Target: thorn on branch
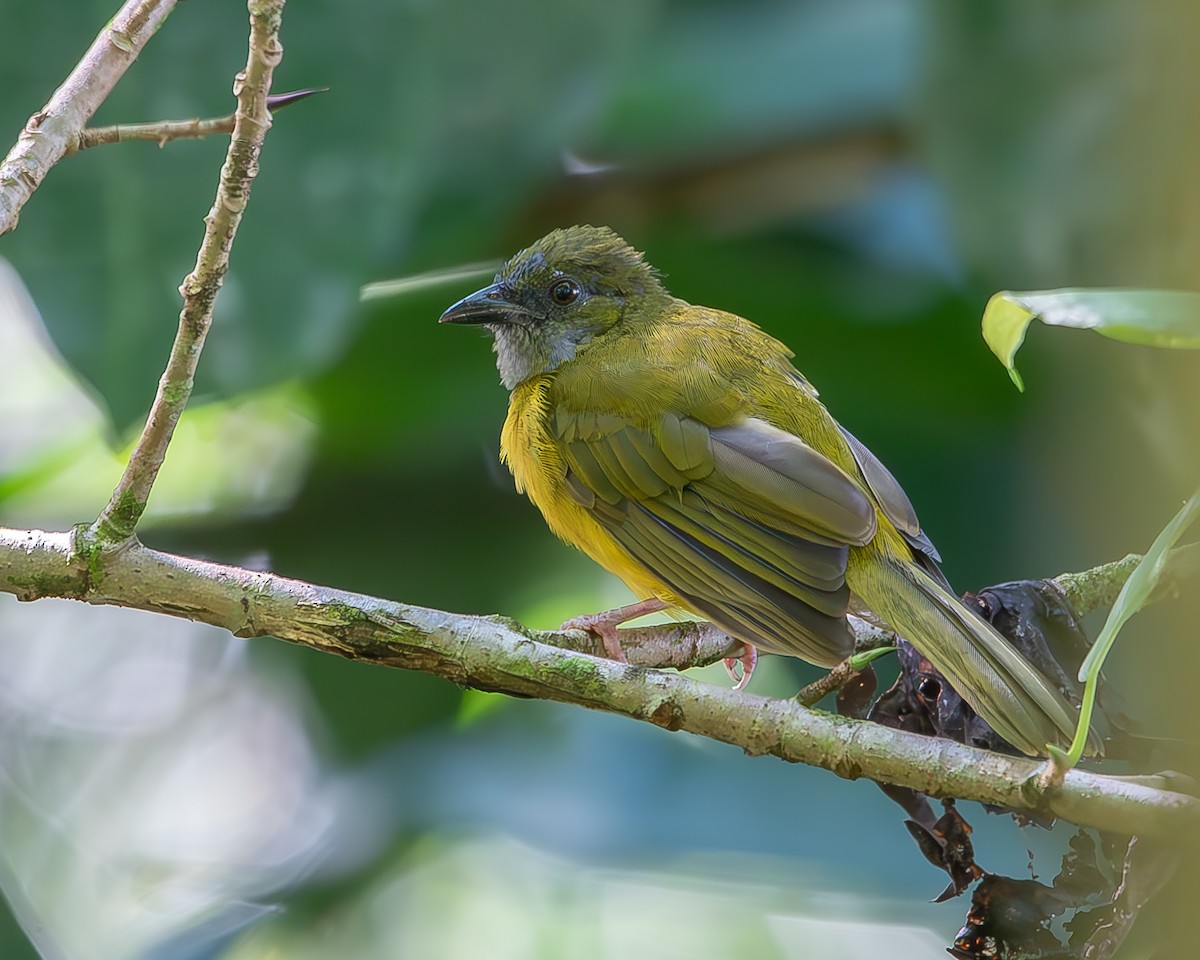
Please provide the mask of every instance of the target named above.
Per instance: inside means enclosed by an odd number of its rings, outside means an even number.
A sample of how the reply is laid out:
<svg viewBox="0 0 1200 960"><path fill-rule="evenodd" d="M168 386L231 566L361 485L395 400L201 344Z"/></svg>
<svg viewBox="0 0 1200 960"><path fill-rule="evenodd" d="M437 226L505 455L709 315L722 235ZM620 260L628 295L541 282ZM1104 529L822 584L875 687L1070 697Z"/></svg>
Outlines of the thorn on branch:
<svg viewBox="0 0 1200 960"><path fill-rule="evenodd" d="M328 92L330 88L326 87L311 88L271 95L267 97L267 109L273 113L302 100L321 93Z"/></svg>

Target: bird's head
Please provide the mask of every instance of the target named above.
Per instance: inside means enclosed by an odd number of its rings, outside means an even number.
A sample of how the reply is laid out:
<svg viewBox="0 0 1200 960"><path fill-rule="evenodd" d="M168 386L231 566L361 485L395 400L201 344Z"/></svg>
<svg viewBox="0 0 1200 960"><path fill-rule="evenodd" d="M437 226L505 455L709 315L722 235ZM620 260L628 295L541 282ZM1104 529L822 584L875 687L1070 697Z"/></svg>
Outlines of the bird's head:
<svg viewBox="0 0 1200 960"><path fill-rule="evenodd" d="M510 390L529 377L554 370L628 315L629 304L651 298L668 298L653 268L643 260L643 256L607 227L576 226L555 230L507 261L492 283L451 306L439 319L444 323L484 324L494 336L497 365L504 385Z"/></svg>

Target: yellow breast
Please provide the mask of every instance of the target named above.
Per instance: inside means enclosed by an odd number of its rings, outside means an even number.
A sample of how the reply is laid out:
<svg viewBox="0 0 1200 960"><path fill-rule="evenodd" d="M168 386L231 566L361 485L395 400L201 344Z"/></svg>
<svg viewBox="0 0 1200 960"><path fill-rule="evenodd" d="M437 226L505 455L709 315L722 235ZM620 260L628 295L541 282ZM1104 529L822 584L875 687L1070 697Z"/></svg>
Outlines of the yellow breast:
<svg viewBox="0 0 1200 960"><path fill-rule="evenodd" d="M565 481L567 470L558 442L551 427L553 412L550 396L551 376L533 377L518 385L511 394L508 413L501 437L501 457L513 474L518 491L525 493L540 511L552 531L564 541L578 548L619 578L640 598L659 597L674 605L675 601L669 590L617 545L599 524L569 495Z"/></svg>

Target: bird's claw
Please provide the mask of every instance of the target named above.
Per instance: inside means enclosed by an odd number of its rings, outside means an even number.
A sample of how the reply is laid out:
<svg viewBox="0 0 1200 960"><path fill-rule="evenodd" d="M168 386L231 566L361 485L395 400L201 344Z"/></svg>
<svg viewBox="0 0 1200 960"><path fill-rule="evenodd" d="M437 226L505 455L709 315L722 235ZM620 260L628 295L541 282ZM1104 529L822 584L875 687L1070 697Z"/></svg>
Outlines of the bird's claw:
<svg viewBox="0 0 1200 960"><path fill-rule="evenodd" d="M758 657L757 648L749 644L744 644L742 655L735 657L728 657L723 659L723 665L730 678L735 682L733 689L739 691L745 688L751 679L757 663ZM740 677L736 668L740 664L741 670Z"/></svg>
<svg viewBox="0 0 1200 960"><path fill-rule="evenodd" d="M583 615L572 618L561 625L561 630L579 630L597 635L602 640L606 657L625 664L628 662L620 643L617 633L617 624L609 617L609 612Z"/></svg>
<svg viewBox="0 0 1200 960"><path fill-rule="evenodd" d="M661 611L669 605L665 602L657 598L649 598L625 606L597 613L578 616L563 623L560 630L579 630L591 633L601 638L606 656L621 663L628 663L627 658L622 649L616 628L621 624L644 615Z"/></svg>

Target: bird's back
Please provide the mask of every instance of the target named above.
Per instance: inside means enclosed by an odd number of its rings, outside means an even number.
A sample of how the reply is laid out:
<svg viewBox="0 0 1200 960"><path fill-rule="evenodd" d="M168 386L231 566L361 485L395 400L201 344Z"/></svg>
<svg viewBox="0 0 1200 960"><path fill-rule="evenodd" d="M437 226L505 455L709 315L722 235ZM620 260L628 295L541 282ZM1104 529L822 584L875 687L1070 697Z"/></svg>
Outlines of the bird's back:
<svg viewBox="0 0 1200 960"><path fill-rule="evenodd" d="M623 322L593 341L588 350L556 371L549 399L570 409L605 410L640 425L655 423L664 411L694 418L712 427L727 426L746 417L760 417L799 437L814 435L819 447L834 446L848 458L842 467L852 465L851 454L813 388L792 365L792 351L749 321L730 313L674 300L670 307L649 318Z"/></svg>

